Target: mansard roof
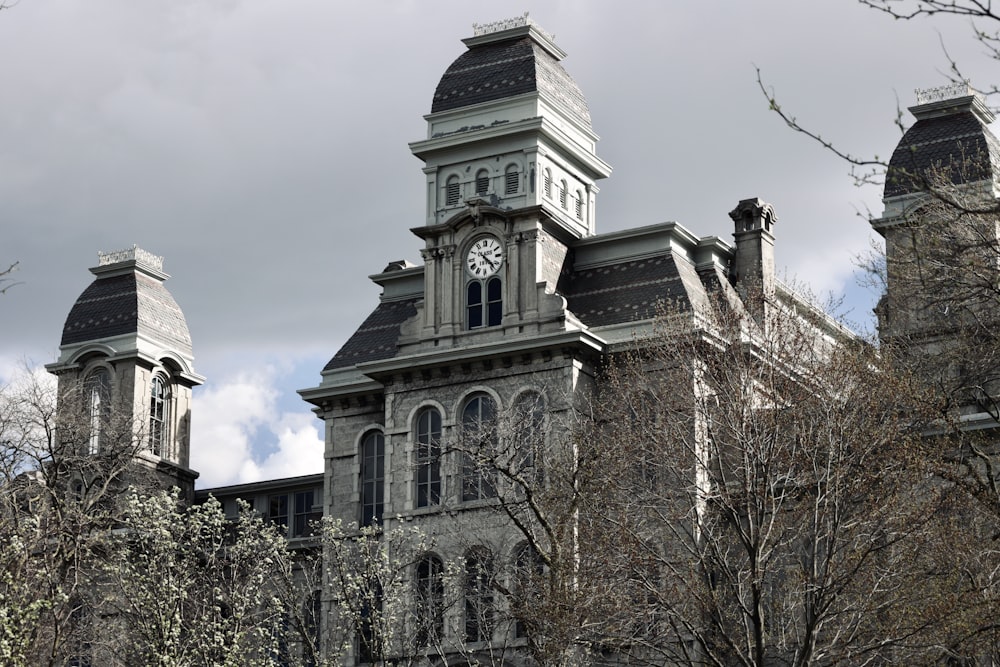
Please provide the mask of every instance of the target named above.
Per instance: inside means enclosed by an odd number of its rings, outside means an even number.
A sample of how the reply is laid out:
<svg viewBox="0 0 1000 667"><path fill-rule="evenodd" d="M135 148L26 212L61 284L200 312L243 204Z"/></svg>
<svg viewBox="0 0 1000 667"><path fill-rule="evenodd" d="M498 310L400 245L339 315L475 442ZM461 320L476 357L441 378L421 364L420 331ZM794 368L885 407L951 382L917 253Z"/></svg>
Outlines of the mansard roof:
<svg viewBox="0 0 1000 667"><path fill-rule="evenodd" d="M105 262L105 258L120 259L116 254L101 255L101 265L90 270L97 276L75 302L65 322L61 342L63 346L95 341L131 334L139 334L162 343L167 347L188 357L192 356L192 344L187 324L181 309L163 283L168 276L162 272L162 258L151 258L160 262L158 267L134 257L143 250L135 248L121 253L130 253L130 259Z"/></svg>
<svg viewBox="0 0 1000 667"><path fill-rule="evenodd" d="M391 358L395 356L402 323L416 314L416 305L418 298L381 302L322 370L327 371L347 367L366 362Z"/></svg>
<svg viewBox="0 0 1000 667"><path fill-rule="evenodd" d="M918 120L908 129L893 152L887 171L884 198L925 192L942 179L954 184L996 180L1000 163L1000 143L987 126L993 119L993 115L979 96L965 84L918 92L918 99L921 103L909 109Z"/></svg>
<svg viewBox="0 0 1000 667"><path fill-rule="evenodd" d="M580 88L559 62L563 54L552 42L549 36L529 22L517 28L500 31L464 41L470 48L451 64L440 79L432 100L432 114L536 92L544 94L584 127L591 129L591 120L586 100Z"/></svg>
<svg viewBox="0 0 1000 667"><path fill-rule="evenodd" d="M577 265L571 252L558 282L557 293L566 298L568 311L588 329L650 320L658 316L665 307L696 310L708 303L708 294L718 289L718 274L725 269L717 266L715 271L698 272L691 258L671 244L665 244L654 250L648 249L641 257L631 256ZM401 327L406 320L416 315L420 295L407 299L382 301L343 346L325 366L324 371L338 370L366 362L390 359L396 356ZM647 234L680 235L689 233L672 223L647 228ZM591 251L614 244L616 234L588 238L587 243Z"/></svg>
<svg viewBox="0 0 1000 667"><path fill-rule="evenodd" d="M566 297L569 310L589 327L596 327L650 319L656 317L666 305L686 310L692 306L691 282L699 280L688 260L676 257L674 251L659 255L592 268L564 272L559 284L559 292Z"/></svg>

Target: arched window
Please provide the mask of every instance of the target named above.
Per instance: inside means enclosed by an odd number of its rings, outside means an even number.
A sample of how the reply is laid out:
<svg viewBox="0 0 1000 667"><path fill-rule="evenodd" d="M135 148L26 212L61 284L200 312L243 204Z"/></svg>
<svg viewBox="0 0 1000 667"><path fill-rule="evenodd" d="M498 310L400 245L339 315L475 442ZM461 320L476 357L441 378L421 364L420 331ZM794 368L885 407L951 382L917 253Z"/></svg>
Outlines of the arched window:
<svg viewBox="0 0 1000 667"><path fill-rule="evenodd" d="M417 562L416 569L415 587L417 606L417 645L422 646L436 645L443 637L444 631L443 615L444 605L444 591L443 568L441 560L433 555L426 555Z"/></svg>
<svg viewBox="0 0 1000 667"><path fill-rule="evenodd" d="M560 185L559 198L560 204L563 209L567 209L567 200L568 196L567 189L567 183L565 180L561 180Z"/></svg>
<svg viewBox="0 0 1000 667"><path fill-rule="evenodd" d="M544 171L543 179L543 191L546 198L551 198L552 194L552 177L551 172L547 167Z"/></svg>
<svg viewBox="0 0 1000 667"><path fill-rule="evenodd" d="M543 472L545 435L544 424L544 399L537 391L529 391L519 395L512 408L510 417L511 423L511 433L514 443L512 462L516 480L525 485L539 484L545 480Z"/></svg>
<svg viewBox="0 0 1000 667"><path fill-rule="evenodd" d="M384 506L384 435L379 431L371 431L363 437L361 445L361 466L360 479L361 501L361 526L381 525Z"/></svg>
<svg viewBox="0 0 1000 667"><path fill-rule="evenodd" d="M154 375L151 384L149 416L149 450L155 455L167 459L171 459L172 452L169 446L170 439L169 428L169 391L166 379L160 375Z"/></svg>
<svg viewBox="0 0 1000 667"><path fill-rule="evenodd" d="M506 168L504 194L507 195L513 195L518 193L520 181L519 174L517 165L511 165Z"/></svg>
<svg viewBox="0 0 1000 667"><path fill-rule="evenodd" d="M458 175L452 175L447 179L445 191L446 191L446 206L454 206L458 204L460 199L460 185Z"/></svg>
<svg viewBox="0 0 1000 667"><path fill-rule="evenodd" d="M493 400L488 394L480 393L472 396L466 403L462 412L461 449L463 453L462 474L462 501L470 501L496 496L496 472L494 462L496 451L496 408Z"/></svg>
<svg viewBox="0 0 1000 667"><path fill-rule="evenodd" d="M87 414L89 431L88 453L96 454L102 449L102 441L106 436L106 430L110 419L111 401L111 376L107 369L99 368L86 377L84 389L85 410Z"/></svg>
<svg viewBox="0 0 1000 667"><path fill-rule="evenodd" d="M515 620L514 633L517 638L527 637L530 624L525 621L532 610L537 609L545 570L544 562L540 554L529 543L522 543L514 552L511 610Z"/></svg>
<svg viewBox="0 0 1000 667"><path fill-rule="evenodd" d="M466 642L485 642L491 640L495 613L493 593L495 574L491 557L486 550L477 548L467 551L465 561L465 628Z"/></svg>
<svg viewBox="0 0 1000 667"><path fill-rule="evenodd" d="M583 196L582 191L578 190L576 191L575 208L576 218L579 220L583 220Z"/></svg>
<svg viewBox="0 0 1000 667"><path fill-rule="evenodd" d="M495 276L485 280L472 279L467 285L467 329L473 329L496 326L500 325L502 320L502 284L499 277Z"/></svg>
<svg viewBox="0 0 1000 667"><path fill-rule="evenodd" d="M428 507L440 504L441 487L440 464L441 415L436 409L428 407L423 409L418 413L416 421L416 507Z"/></svg>
<svg viewBox="0 0 1000 667"><path fill-rule="evenodd" d="M488 171L484 169L477 172L475 182L476 194L479 195L487 194L489 190L489 184L490 180Z"/></svg>
<svg viewBox="0 0 1000 667"><path fill-rule="evenodd" d="M378 630L380 624L383 608L383 592L380 581L373 577L362 580L358 592L361 603L356 623L357 663L362 664L373 664L380 661L384 657L385 649L384 638Z"/></svg>

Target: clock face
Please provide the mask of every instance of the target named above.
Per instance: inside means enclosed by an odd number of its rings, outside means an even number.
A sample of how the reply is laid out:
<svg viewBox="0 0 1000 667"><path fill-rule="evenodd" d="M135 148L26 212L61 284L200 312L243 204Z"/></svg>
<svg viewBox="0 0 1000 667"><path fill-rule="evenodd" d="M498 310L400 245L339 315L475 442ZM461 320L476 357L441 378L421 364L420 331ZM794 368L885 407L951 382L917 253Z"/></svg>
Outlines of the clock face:
<svg viewBox="0 0 1000 667"><path fill-rule="evenodd" d="M468 251L466 259L466 268L469 274L477 278L485 278L496 274L503 262L503 250L501 244L496 238L487 236L479 238Z"/></svg>

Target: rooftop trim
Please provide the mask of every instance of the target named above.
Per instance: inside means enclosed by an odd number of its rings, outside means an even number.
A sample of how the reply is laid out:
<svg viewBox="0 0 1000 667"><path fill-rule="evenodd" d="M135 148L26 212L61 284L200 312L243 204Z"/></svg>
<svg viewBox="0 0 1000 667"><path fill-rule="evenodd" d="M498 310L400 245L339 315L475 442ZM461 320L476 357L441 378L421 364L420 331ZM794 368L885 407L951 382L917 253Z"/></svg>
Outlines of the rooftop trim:
<svg viewBox="0 0 1000 667"><path fill-rule="evenodd" d="M131 248L108 252L98 251L99 261L98 266L106 266L127 261L133 261L143 264L156 271L163 272L163 257L155 255L141 248L134 244Z"/></svg>
<svg viewBox="0 0 1000 667"><path fill-rule="evenodd" d="M525 12L523 15L481 24L477 23L473 23L473 35L477 37L520 27L531 25L535 25L536 29L550 37L550 39L554 39L554 36L550 35L543 30L533 21L529 17L529 12Z"/></svg>
<svg viewBox="0 0 1000 667"><path fill-rule="evenodd" d="M978 93L971 87L968 80L964 81L927 89L915 89L918 105L958 98L970 96L975 96L980 97Z"/></svg>

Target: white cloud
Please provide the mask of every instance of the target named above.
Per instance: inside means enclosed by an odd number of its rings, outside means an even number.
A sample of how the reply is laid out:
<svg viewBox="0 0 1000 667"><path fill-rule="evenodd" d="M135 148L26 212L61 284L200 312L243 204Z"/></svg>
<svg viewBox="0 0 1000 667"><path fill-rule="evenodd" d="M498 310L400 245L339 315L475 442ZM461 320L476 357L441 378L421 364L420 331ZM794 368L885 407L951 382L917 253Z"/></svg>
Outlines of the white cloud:
<svg viewBox="0 0 1000 667"><path fill-rule="evenodd" d="M323 443L317 430L315 417L309 412L282 411L278 406L278 377L273 367L266 366L258 372L243 372L196 392L192 410L194 417L191 446L191 465L202 474L197 485L203 488L320 472L323 466Z"/></svg>

